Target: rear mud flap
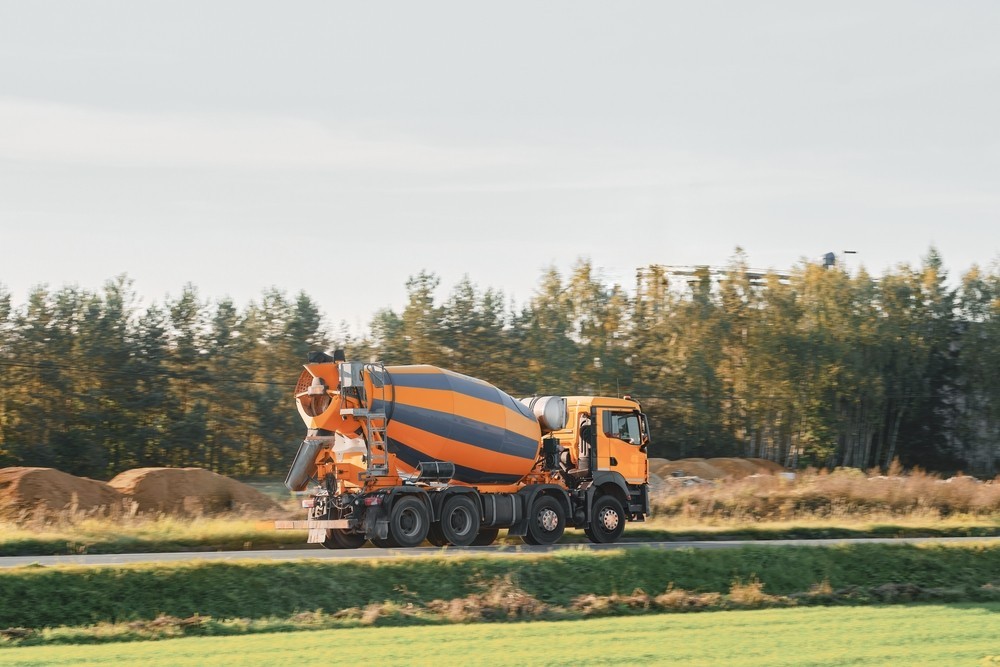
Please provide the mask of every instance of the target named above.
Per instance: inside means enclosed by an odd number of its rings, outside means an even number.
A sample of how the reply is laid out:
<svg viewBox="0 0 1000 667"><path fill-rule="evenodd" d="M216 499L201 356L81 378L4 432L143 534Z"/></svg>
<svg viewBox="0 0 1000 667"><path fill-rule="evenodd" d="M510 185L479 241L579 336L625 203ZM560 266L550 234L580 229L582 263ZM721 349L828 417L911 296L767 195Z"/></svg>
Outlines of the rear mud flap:
<svg viewBox="0 0 1000 667"><path fill-rule="evenodd" d="M308 535L307 543L323 543L326 539L327 530L323 528L310 528Z"/></svg>
<svg viewBox="0 0 1000 667"><path fill-rule="evenodd" d="M364 533L367 539L371 539L376 538L384 540L388 538L389 531L388 528L388 519L381 516L379 512L375 511L369 511L364 514L363 525Z"/></svg>

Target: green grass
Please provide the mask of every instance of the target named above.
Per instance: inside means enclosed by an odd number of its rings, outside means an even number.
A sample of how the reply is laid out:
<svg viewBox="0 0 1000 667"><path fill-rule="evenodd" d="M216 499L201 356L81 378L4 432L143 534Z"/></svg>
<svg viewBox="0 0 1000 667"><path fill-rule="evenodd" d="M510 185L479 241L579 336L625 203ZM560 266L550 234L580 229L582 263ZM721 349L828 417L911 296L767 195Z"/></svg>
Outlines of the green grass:
<svg viewBox="0 0 1000 667"><path fill-rule="evenodd" d="M153 619L162 614L183 618L198 614L219 619L280 617L315 610L331 613L386 602L403 605L461 598L480 592L506 577L520 590L546 604L569 606L580 596L626 594L638 589L657 594L672 586L689 591L726 593L735 581L756 578L765 583L767 594L789 595L824 582L835 589L905 583L957 590L957 600L977 588L1000 583L1000 545L926 546L870 544L832 547L748 547L719 550L674 550L640 549L603 552L565 551L544 555L406 559L365 561L207 562L94 567L14 568L0 571L0 627L38 628Z"/></svg>
<svg viewBox="0 0 1000 667"><path fill-rule="evenodd" d="M147 664L200 667L206 665L250 667L256 665L333 663L337 664L440 665L636 665L640 664L756 666L915 665L1000 665L1000 604L784 609L596 619L573 621L419 627L361 628L233 637L189 638L116 645L21 647L0 651L1 665L130 665Z"/></svg>

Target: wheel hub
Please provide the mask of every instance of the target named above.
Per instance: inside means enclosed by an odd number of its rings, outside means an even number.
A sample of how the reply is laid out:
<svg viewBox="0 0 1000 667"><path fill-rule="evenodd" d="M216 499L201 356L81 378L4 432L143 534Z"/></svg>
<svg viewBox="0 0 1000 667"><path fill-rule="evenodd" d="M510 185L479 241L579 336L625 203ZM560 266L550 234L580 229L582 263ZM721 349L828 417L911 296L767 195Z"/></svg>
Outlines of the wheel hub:
<svg viewBox="0 0 1000 667"><path fill-rule="evenodd" d="M452 514L450 520L450 528L458 535L466 535L470 530L472 523L471 517L465 508L457 508Z"/></svg>
<svg viewBox="0 0 1000 667"><path fill-rule="evenodd" d="M403 534L409 537L415 535L420 526L420 518L411 510L407 510L401 514L399 523L401 531Z"/></svg>
<svg viewBox="0 0 1000 667"><path fill-rule="evenodd" d="M559 522L558 520L558 516L555 511L549 508L546 508L539 512L537 519L539 525L545 532L553 532L557 527Z"/></svg>
<svg viewBox="0 0 1000 667"><path fill-rule="evenodd" d="M612 532L617 529L620 519L619 514L610 508L604 508L599 515L599 523L603 529L609 532Z"/></svg>

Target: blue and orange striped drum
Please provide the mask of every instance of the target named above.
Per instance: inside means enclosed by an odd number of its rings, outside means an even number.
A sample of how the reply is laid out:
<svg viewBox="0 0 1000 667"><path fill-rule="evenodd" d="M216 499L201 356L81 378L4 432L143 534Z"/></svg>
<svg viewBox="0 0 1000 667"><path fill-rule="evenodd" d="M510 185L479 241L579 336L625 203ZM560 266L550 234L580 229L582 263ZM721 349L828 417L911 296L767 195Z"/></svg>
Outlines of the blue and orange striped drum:
<svg viewBox="0 0 1000 667"><path fill-rule="evenodd" d="M422 462L444 461L454 463L456 468L454 481L469 484L514 484L532 469L537 459L541 440L541 428L537 419L525 405L489 383L430 365L406 366L368 367L366 390L371 409L385 412L388 418L386 436L390 451L395 454L402 468L414 470Z"/></svg>

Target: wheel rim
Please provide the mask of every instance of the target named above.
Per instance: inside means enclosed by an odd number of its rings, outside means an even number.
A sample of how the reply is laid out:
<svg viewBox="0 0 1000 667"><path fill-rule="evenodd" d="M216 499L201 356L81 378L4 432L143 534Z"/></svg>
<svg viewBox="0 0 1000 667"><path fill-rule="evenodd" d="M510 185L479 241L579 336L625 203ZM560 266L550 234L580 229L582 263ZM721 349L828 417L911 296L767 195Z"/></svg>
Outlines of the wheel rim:
<svg viewBox="0 0 1000 667"><path fill-rule="evenodd" d="M417 535L421 527L421 518L414 509L406 508L400 513L399 522L400 533L404 536L412 538Z"/></svg>
<svg viewBox="0 0 1000 667"><path fill-rule="evenodd" d="M559 519L557 514L552 508L544 508L537 514L537 521L540 528L546 532L553 532L557 527L559 523Z"/></svg>
<svg viewBox="0 0 1000 667"><path fill-rule="evenodd" d="M608 507L601 510L598 516L598 526L606 532L611 533L617 530L621 519L618 512L612 508Z"/></svg>
<svg viewBox="0 0 1000 667"><path fill-rule="evenodd" d="M453 533L458 536L463 536L469 533L472 525L472 518L467 508L463 507L457 507L452 512L449 518L449 526Z"/></svg>

